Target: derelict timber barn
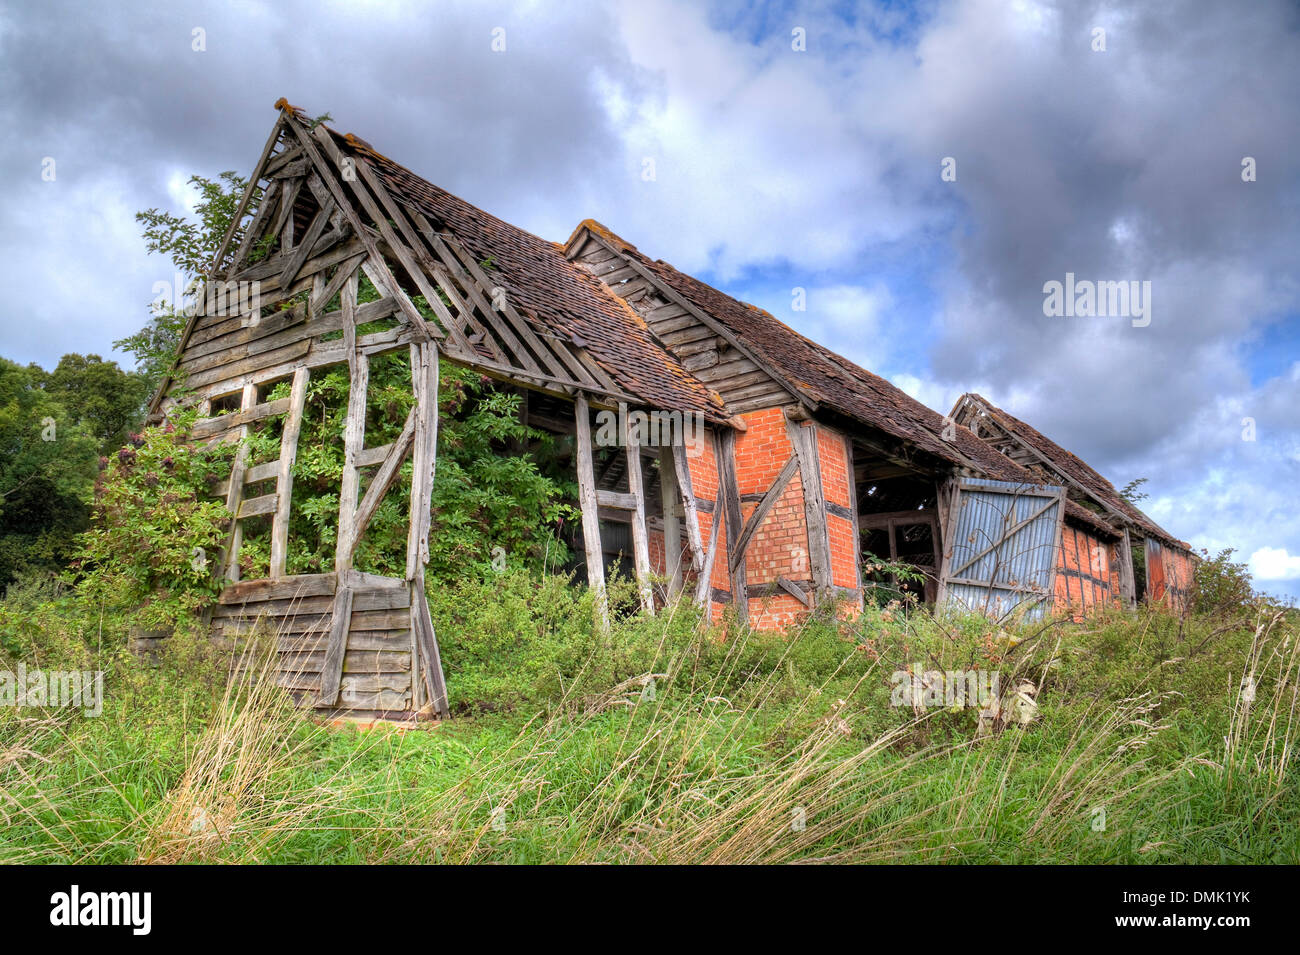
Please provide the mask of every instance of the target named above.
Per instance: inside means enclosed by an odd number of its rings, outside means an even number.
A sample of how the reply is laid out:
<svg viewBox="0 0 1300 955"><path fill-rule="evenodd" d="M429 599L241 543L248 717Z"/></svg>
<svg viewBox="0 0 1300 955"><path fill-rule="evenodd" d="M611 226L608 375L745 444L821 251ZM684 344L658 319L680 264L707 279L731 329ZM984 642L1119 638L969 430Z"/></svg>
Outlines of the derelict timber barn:
<svg viewBox="0 0 1300 955"><path fill-rule="evenodd" d="M593 220L582 222L565 244L547 242L484 213L281 100L277 120L208 276L208 289L258 283L255 309L200 308L185 328L175 369L153 401L154 420L182 403L199 403L196 438L229 442L276 421L280 432L279 458L252 466L240 450L220 490L234 518L219 570L229 580L210 619L214 637L231 638L265 617L280 643L281 681L303 702L332 714L402 719L448 712L442 665L424 590L438 431L438 361L445 358L524 391L523 413L532 427L572 436L587 582L602 595L609 558L628 552L645 613L685 591L718 620L728 606L753 628L784 629L825 599L840 598L849 612L862 606L865 553L909 563L926 573L919 598L1000 616L1080 613L1104 604L1184 599L1194 561L1188 549L1122 498L1105 478L1029 426L975 395L965 395L947 418L762 312L647 256ZM292 576L286 572L295 459L308 385L314 371L346 364L350 382L334 571ZM354 569L357 544L409 456L413 463L404 578L379 576ZM414 404L396 441L368 447L365 430L370 362L391 352L409 355ZM241 581L239 555L245 521L270 521L268 576ZM616 441L593 441L593 422L617 421ZM1145 592L1139 592L1132 551L1145 547ZM379 291L378 301L357 304L361 274ZM672 441L660 440L646 422L671 423ZM269 401L271 387L287 382L288 396Z"/></svg>

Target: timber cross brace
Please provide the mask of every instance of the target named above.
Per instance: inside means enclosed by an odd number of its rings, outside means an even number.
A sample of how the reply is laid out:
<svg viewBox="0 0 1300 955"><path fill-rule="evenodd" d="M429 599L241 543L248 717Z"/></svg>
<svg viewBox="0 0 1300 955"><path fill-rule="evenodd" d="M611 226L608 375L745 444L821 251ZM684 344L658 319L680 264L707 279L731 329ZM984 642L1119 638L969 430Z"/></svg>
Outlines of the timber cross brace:
<svg viewBox="0 0 1300 955"><path fill-rule="evenodd" d="M603 625L608 623L606 577L612 560L636 580L641 611L652 614L679 596L695 600L707 619L782 631L828 600L857 613L869 588L906 588L894 579L864 580L863 555L909 564L924 577L918 600L1036 612L1135 601L1133 550L1144 544L1149 598L1183 601L1192 567L1190 553L1077 458L977 396L965 396L947 419L772 317L640 252L596 221L584 220L565 243L546 242L448 194L349 134L341 134L280 100L278 117L208 271L203 302L186 324L175 365L150 406L155 417L197 405L196 440L239 443L228 475L215 489L234 517L217 570L228 582L210 616L213 634L236 640L264 618L277 636L280 681L304 703L329 713L373 719L447 715L448 703L438 642L425 593L438 443L440 361L471 369L520 395L524 422L569 441L582 521L575 545ZM306 410L325 372L346 376L347 409L336 437L342 449L332 566L301 574L290 530ZM389 554L388 575L365 572L368 536L379 510L409 480L405 555ZM410 393L403 420L375 420L370 381L391 361L409 362ZM645 414L701 424L666 440L628 422ZM268 533L267 558L250 559L249 520Z"/></svg>

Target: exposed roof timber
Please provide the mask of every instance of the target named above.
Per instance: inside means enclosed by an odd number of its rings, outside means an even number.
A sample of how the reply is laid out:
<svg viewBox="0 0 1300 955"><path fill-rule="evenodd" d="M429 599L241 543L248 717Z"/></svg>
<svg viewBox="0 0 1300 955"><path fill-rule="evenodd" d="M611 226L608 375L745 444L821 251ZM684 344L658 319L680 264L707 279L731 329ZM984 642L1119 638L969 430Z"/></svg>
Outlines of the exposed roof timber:
<svg viewBox="0 0 1300 955"><path fill-rule="evenodd" d="M762 370L808 410L816 410L818 403L803 393L761 356L748 347L727 327L662 281L618 244L612 242L604 235L587 225L579 228L566 244L566 256L572 258L580 244L576 240L584 235L595 241L625 262L647 283L658 291L664 298L683 309L711 330Z"/></svg>
<svg viewBox="0 0 1300 955"><path fill-rule="evenodd" d="M1165 534L1153 535L1153 528L1159 530L1154 523L1149 527L1145 527L1137 520L1085 485L1031 443L1013 427L1009 427L1005 421L1005 413L978 395L968 393L959 398L951 413L952 420L968 428L977 418L983 424L991 425L1060 480L1103 509L1118 522L1121 528L1130 528L1138 531L1144 536L1157 536L1182 548L1181 542L1174 541Z"/></svg>

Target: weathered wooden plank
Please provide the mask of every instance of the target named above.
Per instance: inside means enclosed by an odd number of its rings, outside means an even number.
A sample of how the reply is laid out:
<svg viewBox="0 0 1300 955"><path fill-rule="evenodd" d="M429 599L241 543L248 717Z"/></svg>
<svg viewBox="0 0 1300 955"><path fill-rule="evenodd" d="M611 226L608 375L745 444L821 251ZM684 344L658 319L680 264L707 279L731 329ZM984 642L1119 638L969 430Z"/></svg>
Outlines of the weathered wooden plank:
<svg viewBox="0 0 1300 955"><path fill-rule="evenodd" d="M363 449L357 456L357 467L364 468L382 464L394 447L393 443Z"/></svg>
<svg viewBox="0 0 1300 955"><path fill-rule="evenodd" d="M281 203L286 186L284 180L271 180L264 190L252 218L246 227L239 246L234 255L227 270L227 274L237 274L253 247L255 241L260 240L263 232L263 226L271 216L275 214Z"/></svg>
<svg viewBox="0 0 1300 955"><path fill-rule="evenodd" d="M661 509L663 514L664 534L665 574L669 581L668 590L670 598L676 596L680 591L683 580L682 563L681 521L680 517L681 503L674 461L674 448L670 445L662 445L658 451Z"/></svg>
<svg viewBox="0 0 1300 955"><path fill-rule="evenodd" d="M862 608L864 597L861 554L862 541L853 444L852 440L846 435L843 440L850 507L850 519L852 524L853 542L853 559L855 571L855 584L857 592L857 607ZM936 571L939 564L939 535L936 528L933 537Z"/></svg>
<svg viewBox="0 0 1300 955"><path fill-rule="evenodd" d="M415 401L412 444L413 465L409 508L410 522L407 543L406 578L408 582L423 578L424 568L429 561L428 538L431 529L432 509L431 501L435 477L438 424L438 350L436 344L430 341L412 344L410 354L412 386Z"/></svg>
<svg viewBox="0 0 1300 955"><path fill-rule="evenodd" d="M1119 580L1120 596L1124 606L1130 608L1136 605L1136 585L1132 554L1131 533L1126 526L1116 548L1116 553L1119 564Z"/></svg>
<svg viewBox="0 0 1300 955"><path fill-rule="evenodd" d="M825 596L832 585L830 546L815 422L805 426L786 420L787 435L798 457L803 490L810 566L815 589L819 596Z"/></svg>
<svg viewBox="0 0 1300 955"><path fill-rule="evenodd" d="M227 250L234 235L238 230L252 196L258 187L259 180L265 176L265 171L273 151L283 132L283 114L273 128L250 178L232 216L228 227L209 267L209 273L221 272Z"/></svg>
<svg viewBox="0 0 1300 955"><path fill-rule="evenodd" d="M338 207L330 200L316 214L291 258L286 265L280 279L281 288L290 287L305 263L315 244L329 224L330 218Z"/></svg>
<svg viewBox="0 0 1300 955"><path fill-rule="evenodd" d="M253 355L241 360L223 363L220 366L196 373L189 373L184 368L186 386L195 389L211 383L237 378L275 365L291 363L306 356L311 349L310 339L303 339L272 350Z"/></svg>
<svg viewBox="0 0 1300 955"><path fill-rule="evenodd" d="M782 589L801 602L806 607L812 608L813 602L811 598L805 590L793 581L786 577L782 576L778 576L776 583Z"/></svg>
<svg viewBox="0 0 1300 955"><path fill-rule="evenodd" d="M351 567L356 540L355 527L360 481L356 458L364 446L369 370L368 358L356 350L356 302L358 291L358 283L355 273L342 289L341 305L344 318L343 341L349 367L350 378L348 407L344 433L344 464L340 483L339 516L336 544L335 571L344 571Z"/></svg>
<svg viewBox="0 0 1300 955"><path fill-rule="evenodd" d="M400 650L359 650L354 647L349 635L349 648L344 656L343 674L385 674L402 675L403 681L408 681L411 667L411 655L408 648ZM322 673L326 658L326 654L323 648L308 650L280 651L277 665L283 672Z"/></svg>
<svg viewBox="0 0 1300 955"><path fill-rule="evenodd" d="M353 589L344 583L337 591L331 618L329 639L321 672L320 689L317 701L317 706L332 706L337 700L352 613Z"/></svg>
<svg viewBox="0 0 1300 955"><path fill-rule="evenodd" d="M712 502L712 510L713 518L709 543L697 581L695 600L696 604L702 608L706 608L712 593L711 577L718 549L719 534L718 523L722 508L722 497L720 489L717 499Z"/></svg>
<svg viewBox="0 0 1300 955"><path fill-rule="evenodd" d="M237 512L237 518L241 519L273 513L277 508L279 500L279 495L274 493L252 498L248 498L241 501Z"/></svg>
<svg viewBox="0 0 1300 955"><path fill-rule="evenodd" d="M640 448L635 434L624 426L625 451L630 492L634 502L631 516L634 564L642 610L653 617L655 611L649 554L644 482ZM626 410L624 405L619 416L621 421L626 421Z"/></svg>
<svg viewBox="0 0 1300 955"><path fill-rule="evenodd" d="M333 594L322 593L309 596L285 597L275 599L221 604L213 608L213 619L232 619L262 615L274 618L331 613L333 605ZM353 613L406 609L409 605L409 595L406 589L354 589ZM243 584L257 583L257 581L247 581ZM296 578L281 578L288 581Z"/></svg>
<svg viewBox="0 0 1300 955"><path fill-rule="evenodd" d="M439 650L424 590L424 581L422 576L411 582L411 609L410 618L411 630L429 700L435 711L443 717L450 716L444 675Z"/></svg>
<svg viewBox="0 0 1300 955"><path fill-rule="evenodd" d="M576 467L579 490L579 502L582 518L584 546L589 587L595 590L597 613L603 626L608 627L608 609L606 604L603 550L600 534L598 504L592 449L589 406L586 397L580 394L575 398L575 421Z"/></svg>
<svg viewBox="0 0 1300 955"><path fill-rule="evenodd" d="M687 450L683 443L671 446L673 468L677 479L687 534L687 541L691 551L691 559L694 570L699 573L703 568L704 550L698 517L698 509L692 485Z"/></svg>
<svg viewBox="0 0 1300 955"><path fill-rule="evenodd" d="M637 507L637 500L634 494L598 488L596 492L597 503L601 507L630 511L635 511Z"/></svg>
<svg viewBox="0 0 1300 955"><path fill-rule="evenodd" d="M269 574L272 578L285 576L286 567L293 481L293 470L295 464L309 377L309 370L301 367L295 374L291 389L288 408L281 435L281 450L277 468L277 507L273 521L270 547Z"/></svg>
<svg viewBox="0 0 1300 955"><path fill-rule="evenodd" d="M397 476L400 468L410 450L414 437L417 408L413 407L408 414L403 430L396 441L386 446L389 450L380 467L372 479L356 512L350 543L354 551L374 514ZM358 454L357 468L363 467Z"/></svg>
<svg viewBox="0 0 1300 955"><path fill-rule="evenodd" d="M287 398L255 405L249 409L230 414L197 420L192 430L192 435L196 438L203 438L219 432L236 428L278 415L284 414L290 408L290 399Z"/></svg>
<svg viewBox="0 0 1300 955"><path fill-rule="evenodd" d="M334 595L336 588L337 577L333 572L323 574L301 575L279 579L259 579L230 584L222 592L218 599L221 604L316 596L323 594Z"/></svg>
<svg viewBox="0 0 1300 955"><path fill-rule="evenodd" d="M725 429L716 445L720 496L724 507L727 538L728 567L730 572L733 603L738 609L741 623L748 623L748 602L745 588L747 571L745 557L739 546L740 537L743 528L736 472L735 455L736 432L731 429Z"/></svg>
<svg viewBox="0 0 1300 955"><path fill-rule="evenodd" d="M354 629L349 631L348 644L348 653L355 651L377 651L409 653L411 644L409 630L392 631L363 631ZM280 652L323 652L328 642L328 634L321 632L316 633L288 633L278 636L277 647Z"/></svg>
<svg viewBox="0 0 1300 955"><path fill-rule="evenodd" d="M244 474L248 452L247 445L241 441L232 464L226 503L227 508L232 516L231 527L227 537L223 563L223 572L226 579L237 582L239 577L238 554L242 540L242 531L237 517L243 496ZM243 387L241 399L241 410L246 411L252 408L257 402L257 386L249 384ZM247 434L247 425L238 431L241 438Z"/></svg>

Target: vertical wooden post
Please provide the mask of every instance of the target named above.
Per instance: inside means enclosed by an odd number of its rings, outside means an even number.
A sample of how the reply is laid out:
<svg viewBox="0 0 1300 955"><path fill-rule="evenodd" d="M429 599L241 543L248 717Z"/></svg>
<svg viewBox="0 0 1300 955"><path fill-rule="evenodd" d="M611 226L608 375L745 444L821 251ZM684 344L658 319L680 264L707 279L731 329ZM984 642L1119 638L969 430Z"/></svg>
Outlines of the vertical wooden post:
<svg viewBox="0 0 1300 955"><path fill-rule="evenodd" d="M409 581L423 575L423 568L429 562L428 539L431 527L431 501L435 476L438 420L437 394L439 369L437 348L431 341L411 345L411 368L413 392L416 398L416 413L412 456L413 462L406 572Z"/></svg>
<svg viewBox="0 0 1300 955"><path fill-rule="evenodd" d="M441 716L449 715L446 686L436 636L425 593L425 568L430 558L428 545L432 516L432 498L436 469L439 363L437 346L432 340L410 345L412 388L416 401L412 457L413 463L406 571L410 595L410 617L413 646L412 666L422 671L429 700Z"/></svg>
<svg viewBox="0 0 1300 955"><path fill-rule="evenodd" d="M736 432L728 427L722 434L715 447L717 459L719 482L719 499L725 507L725 523L729 574L733 605L737 610L740 622L744 625L748 624L747 568L745 558L739 547L739 540L743 527L741 515L735 458ZM715 507L713 533L717 534L718 509Z"/></svg>
<svg viewBox="0 0 1300 955"><path fill-rule="evenodd" d="M1130 530L1125 526L1119 547L1120 575L1120 584L1121 596L1127 609L1135 607L1137 596Z"/></svg>
<svg viewBox="0 0 1300 955"><path fill-rule="evenodd" d="M604 564L599 522L588 402L586 396L579 393L575 400L576 450L575 461L579 490L579 503L582 515L583 535L589 585L595 594L596 609L601 625L607 628L609 624L608 609L605 592Z"/></svg>
<svg viewBox="0 0 1300 955"><path fill-rule="evenodd" d="M674 464L674 446L669 444L660 446L659 453L660 492L664 529L665 574L668 579L668 595L671 600L680 593L683 579L681 532L681 519L679 515L681 508Z"/></svg>
<svg viewBox="0 0 1300 955"><path fill-rule="evenodd" d="M646 523L646 506L640 446L636 436L624 425L623 432L628 472L629 490L634 499L635 507L632 513L632 529L634 564L642 609L652 617L655 612L648 544L648 535ZM627 418L624 407L620 407L620 421L626 422Z"/></svg>
<svg viewBox="0 0 1300 955"><path fill-rule="evenodd" d="M247 458L247 447L244 441L250 431L247 424L238 429L236 434L240 444L232 464L227 497L227 507L233 517L223 561L225 579L237 582L240 578L238 559L242 538L242 528L239 522L238 513L242 500ZM257 385L250 383L244 385L241 397L241 411L249 411L257 402Z"/></svg>
<svg viewBox="0 0 1300 955"><path fill-rule="evenodd" d="M954 475L940 481L937 490L937 506L939 513L941 544L941 557L938 568L939 578L935 604L936 611L942 608L947 596L947 585L954 542L951 538L957 524L961 501L960 478Z"/></svg>
<svg viewBox="0 0 1300 955"><path fill-rule="evenodd" d="M293 474L310 370L304 367L295 372L290 397L290 406L283 423L279 464L276 487L277 491L277 507L273 520L270 553L270 564L269 575L274 578L284 576L286 572L287 549L293 480Z"/></svg>
<svg viewBox="0 0 1300 955"><path fill-rule="evenodd" d="M357 457L364 448L369 366L368 357L358 352L356 345L356 309L358 289L358 277L354 272L341 289L341 302L344 340L350 374L349 401L344 433L344 464L341 480L335 570L341 572L351 568L355 541L355 525L360 479Z"/></svg>
<svg viewBox="0 0 1300 955"><path fill-rule="evenodd" d="M332 608L330 629L320 675L319 693L316 705L320 707L329 707L334 705L338 697L346 651L354 593L345 571L337 573L336 588Z"/></svg>
<svg viewBox="0 0 1300 955"><path fill-rule="evenodd" d="M675 445L671 448L687 532L687 542L690 548L692 565L698 574L703 568L704 551L696 503L685 443Z"/></svg>
<svg viewBox="0 0 1300 955"><path fill-rule="evenodd" d="M720 488L713 504L712 521L710 540L697 581L695 596L695 602L702 609L708 609L712 599L712 573L719 542L718 521L722 511L722 504L723 496Z"/></svg>
<svg viewBox="0 0 1300 955"><path fill-rule="evenodd" d="M855 470L853 442L849 434L843 434L843 441L846 463L848 487L852 519L852 558L855 570L855 578L858 594L857 607L862 610L865 595L862 572L860 519ZM935 548L936 559L935 564L936 574L938 567L938 530L936 526L932 532L935 539L932 542Z"/></svg>
<svg viewBox="0 0 1300 955"><path fill-rule="evenodd" d="M814 589L820 599L830 595L832 581L830 548L824 494L821 478L816 423L810 423L805 426L787 420L787 434L799 460L801 480L803 491L811 570Z"/></svg>

